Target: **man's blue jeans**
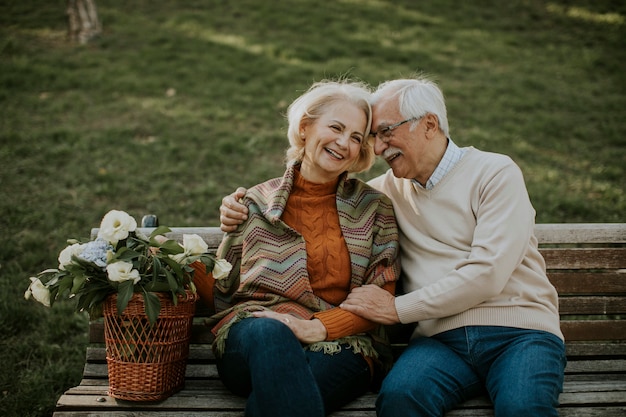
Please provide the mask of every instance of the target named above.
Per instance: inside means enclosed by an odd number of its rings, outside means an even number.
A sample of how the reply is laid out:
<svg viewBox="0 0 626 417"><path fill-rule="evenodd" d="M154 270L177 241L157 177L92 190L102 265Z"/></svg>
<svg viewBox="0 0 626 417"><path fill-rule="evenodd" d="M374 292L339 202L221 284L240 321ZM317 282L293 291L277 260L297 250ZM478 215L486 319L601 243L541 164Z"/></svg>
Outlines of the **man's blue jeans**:
<svg viewBox="0 0 626 417"><path fill-rule="evenodd" d="M369 388L371 378L369 365L360 354L355 354L349 347L344 346L339 353L333 355L305 350L290 329L280 321L267 318L247 318L233 325L229 331L224 354L217 361L218 370L223 383L236 394L248 397L245 416L295 417L322 416L328 414L366 392Z"/></svg>
<svg viewBox="0 0 626 417"><path fill-rule="evenodd" d="M472 326L452 330L430 337L422 337L412 340L383 382L377 402L377 413L378 417L425 416L442 416L457 405L471 398L486 393L494 404L495 417L532 416L557 416L558 397L562 390L564 368L566 364L565 347L561 339L548 332L493 326Z"/></svg>

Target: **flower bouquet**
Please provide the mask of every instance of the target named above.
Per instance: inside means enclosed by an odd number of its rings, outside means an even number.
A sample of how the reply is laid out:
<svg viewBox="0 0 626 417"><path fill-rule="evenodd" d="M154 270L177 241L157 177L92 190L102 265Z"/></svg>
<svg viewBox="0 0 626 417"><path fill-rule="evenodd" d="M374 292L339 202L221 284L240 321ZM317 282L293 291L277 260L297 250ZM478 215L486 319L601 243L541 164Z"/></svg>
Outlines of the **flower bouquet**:
<svg viewBox="0 0 626 417"><path fill-rule="evenodd" d="M68 241L69 245L59 253L59 268L45 270L30 279L31 283L25 294L26 299L32 298L49 307L62 298L76 299L76 310L88 312L92 320L104 316L105 341L109 376L109 395L120 399L136 401L152 401L164 399L183 386L193 317L197 298L193 279L197 266L203 266L206 271L211 271L216 279L227 276L232 266L225 260L219 260L207 252L209 247L199 235L183 235L182 245L163 236L171 230L166 227L158 227L147 237L137 229L137 222L124 211L112 210L104 216L96 239L88 242Z"/></svg>
<svg viewBox="0 0 626 417"><path fill-rule="evenodd" d="M177 303L177 295L184 295L186 290L196 293L193 281L194 268L190 265L199 261L218 278L228 274L231 265L226 261L217 259L207 252L208 246L199 235L184 235L182 245L173 240L167 240L162 236L171 230L164 226L156 228L148 237L138 231L135 219L123 211L112 210L104 216L96 239L88 242L68 240L69 245L59 253L59 268L45 270L30 278L31 283L25 294L26 299L32 298L49 307L59 298L75 298L77 311L88 311L92 320L102 316L102 306L105 299L112 294L117 294L117 309L122 314L133 294L139 293L143 296L146 314L151 324L155 323L160 311L159 299L154 292L171 292L173 303Z"/></svg>

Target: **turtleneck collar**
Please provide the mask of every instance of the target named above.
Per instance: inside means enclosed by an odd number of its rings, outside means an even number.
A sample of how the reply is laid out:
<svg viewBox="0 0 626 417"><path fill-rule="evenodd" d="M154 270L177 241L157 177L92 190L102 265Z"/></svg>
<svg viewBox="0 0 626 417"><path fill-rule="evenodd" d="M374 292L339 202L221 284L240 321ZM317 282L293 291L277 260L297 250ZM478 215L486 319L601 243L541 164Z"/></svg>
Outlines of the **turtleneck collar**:
<svg viewBox="0 0 626 417"><path fill-rule="evenodd" d="M314 196L320 196L334 194L336 193L338 184L340 177L328 182L322 183L315 183L305 179L300 172L299 165L294 170L294 179L292 193L305 193Z"/></svg>

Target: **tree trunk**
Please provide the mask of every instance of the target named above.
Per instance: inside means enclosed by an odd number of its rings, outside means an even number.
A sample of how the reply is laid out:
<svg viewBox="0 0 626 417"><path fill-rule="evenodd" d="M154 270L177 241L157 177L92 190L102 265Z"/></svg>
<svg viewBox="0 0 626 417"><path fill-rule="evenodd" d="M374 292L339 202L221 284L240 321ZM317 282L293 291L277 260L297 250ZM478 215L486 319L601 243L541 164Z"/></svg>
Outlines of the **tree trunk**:
<svg viewBox="0 0 626 417"><path fill-rule="evenodd" d="M96 7L95 0L68 0L67 5L68 25L69 23L68 37L71 42L77 42L81 44L86 44L87 42L101 33L101 25L99 21Z"/></svg>

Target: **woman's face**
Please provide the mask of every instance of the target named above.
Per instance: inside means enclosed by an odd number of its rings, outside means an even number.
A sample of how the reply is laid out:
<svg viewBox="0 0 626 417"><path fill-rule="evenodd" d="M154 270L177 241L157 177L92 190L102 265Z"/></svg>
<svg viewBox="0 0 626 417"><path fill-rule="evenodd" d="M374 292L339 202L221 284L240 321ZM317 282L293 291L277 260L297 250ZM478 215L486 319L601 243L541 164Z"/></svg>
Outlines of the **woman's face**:
<svg viewBox="0 0 626 417"><path fill-rule="evenodd" d="M305 139L305 152L301 167L301 173L306 180L317 183L324 183L334 180L342 173L350 168L359 157L362 142L366 140L365 135L367 120L365 112L354 104L342 101L329 104L322 116L301 127L301 131Z"/></svg>

